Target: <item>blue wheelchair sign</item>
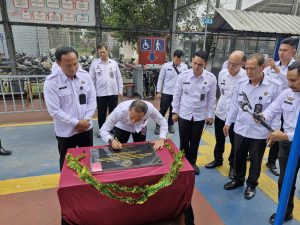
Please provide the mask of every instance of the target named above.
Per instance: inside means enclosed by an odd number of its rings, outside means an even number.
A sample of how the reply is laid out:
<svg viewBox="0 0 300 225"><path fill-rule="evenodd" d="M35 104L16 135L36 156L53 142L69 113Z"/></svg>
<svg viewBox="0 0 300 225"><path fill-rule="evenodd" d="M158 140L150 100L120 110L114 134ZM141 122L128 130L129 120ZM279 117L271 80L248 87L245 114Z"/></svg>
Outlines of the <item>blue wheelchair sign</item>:
<svg viewBox="0 0 300 225"><path fill-rule="evenodd" d="M152 47L152 39L150 38L141 38L140 41L140 51L151 51Z"/></svg>

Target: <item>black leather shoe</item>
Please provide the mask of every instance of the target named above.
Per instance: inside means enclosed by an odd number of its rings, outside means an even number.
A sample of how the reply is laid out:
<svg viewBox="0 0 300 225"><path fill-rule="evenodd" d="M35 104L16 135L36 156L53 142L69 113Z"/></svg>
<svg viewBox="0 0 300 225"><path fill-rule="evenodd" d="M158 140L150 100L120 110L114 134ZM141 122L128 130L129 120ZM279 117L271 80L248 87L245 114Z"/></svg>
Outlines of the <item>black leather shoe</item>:
<svg viewBox="0 0 300 225"><path fill-rule="evenodd" d="M272 215L269 219L269 223L272 224L274 224L276 215L276 213L272 214ZM288 215L285 215L284 220L284 222L286 222L292 219L293 217L293 216L291 213L290 215L286 216Z"/></svg>
<svg viewBox="0 0 300 225"><path fill-rule="evenodd" d="M223 164L223 162L219 162L215 160L205 165L205 168L210 169L215 168L219 166L222 166Z"/></svg>
<svg viewBox="0 0 300 225"><path fill-rule="evenodd" d="M224 187L225 190L230 190L235 189L244 185L244 182L239 182L234 180L232 181L231 181L225 184Z"/></svg>
<svg viewBox="0 0 300 225"><path fill-rule="evenodd" d="M160 126L158 125L157 124L154 132L157 136L158 135L160 134Z"/></svg>
<svg viewBox="0 0 300 225"><path fill-rule="evenodd" d="M174 129L173 125L169 125L168 128L169 133L174 134L175 133L175 129Z"/></svg>
<svg viewBox="0 0 300 225"><path fill-rule="evenodd" d="M248 186L245 191L244 195L245 199L249 200L253 198L255 196L256 192L255 188L252 188Z"/></svg>
<svg viewBox="0 0 300 225"><path fill-rule="evenodd" d="M272 164L268 162L267 161L266 165L270 170L270 171L273 175L278 176L280 175L279 171L275 164Z"/></svg>
<svg viewBox="0 0 300 225"><path fill-rule="evenodd" d="M10 155L13 153L9 150L7 150L2 147L0 149L0 155Z"/></svg>
<svg viewBox="0 0 300 225"><path fill-rule="evenodd" d="M234 167L230 167L229 173L228 177L232 180L235 178L236 174Z"/></svg>
<svg viewBox="0 0 300 225"><path fill-rule="evenodd" d="M194 173L195 175L199 175L200 174L200 170L198 166L194 164L192 164L193 170L194 168Z"/></svg>

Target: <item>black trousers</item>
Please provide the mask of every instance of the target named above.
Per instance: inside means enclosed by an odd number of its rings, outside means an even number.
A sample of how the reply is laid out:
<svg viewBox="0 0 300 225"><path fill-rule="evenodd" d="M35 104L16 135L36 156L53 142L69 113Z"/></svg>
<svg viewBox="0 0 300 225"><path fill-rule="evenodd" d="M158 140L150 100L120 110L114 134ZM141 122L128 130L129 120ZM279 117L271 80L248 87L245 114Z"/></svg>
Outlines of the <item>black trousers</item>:
<svg viewBox="0 0 300 225"><path fill-rule="evenodd" d="M223 128L225 124L225 121L221 120L219 117L215 116L214 126L215 128L215 134L216 142L214 150L214 157L215 161L219 162L223 162L223 153L224 153L226 137L225 137L223 132ZM234 122L233 124L231 124L229 131L229 137L231 145L231 151L228 159L229 161L230 167L234 167L234 134L233 130L234 126Z"/></svg>
<svg viewBox="0 0 300 225"><path fill-rule="evenodd" d="M120 143L127 143L131 133L132 135L134 143L135 142L142 142L146 140L146 133L147 127L143 128L143 130L138 133L132 133L116 127L114 129L114 137L117 138Z"/></svg>
<svg viewBox="0 0 300 225"><path fill-rule="evenodd" d="M196 163L199 145L203 129L205 121L206 120L198 121L193 121L193 118L191 121L183 119L184 118L179 118L178 125L179 123L179 128L180 146L180 150L184 150L186 159L192 164Z"/></svg>
<svg viewBox="0 0 300 225"><path fill-rule="evenodd" d="M275 165L277 158L278 160L279 148L279 142L275 142L270 148L268 158L268 163L271 164ZM283 131L283 117L281 114L281 129L279 130Z"/></svg>
<svg viewBox="0 0 300 225"><path fill-rule="evenodd" d="M104 123L106 119L107 113L107 109L109 110L109 114L115 109L118 103L118 95L113 95L109 96L103 96L101 97L97 96L97 105L98 121L99 129L101 129L101 128Z"/></svg>
<svg viewBox="0 0 300 225"><path fill-rule="evenodd" d="M60 161L59 159L60 165L60 172L62 169L63 165L67 151L68 148L82 147L93 146L93 129L90 129L90 130L83 133L72 135L74 136L68 137L60 137L56 136L56 137L58 141L58 148L60 156Z"/></svg>
<svg viewBox="0 0 300 225"><path fill-rule="evenodd" d="M169 126L174 124L173 120L172 119L172 106L171 104L173 99L173 95L165 94L162 93L161 95L160 108L160 112L163 117L164 117L168 109L169 109L168 124Z"/></svg>
<svg viewBox="0 0 300 225"><path fill-rule="evenodd" d="M257 139L247 138L235 133L234 141L235 155L235 165L236 175L235 180L239 182L245 182L246 169L247 157L249 151L249 153L251 158L250 163L249 175L247 181L247 185L255 189L258 184L258 179L260 175L261 171L261 167L262 161L266 146L266 139Z"/></svg>
<svg viewBox="0 0 300 225"><path fill-rule="evenodd" d="M279 144L279 154L278 156L280 169L280 173L278 181L278 200L279 198L282 187L283 181L285 174L286 169L291 146L292 142L286 141L281 141ZM300 160L299 159L298 164L295 173L295 174L291 190L289 197L285 215L289 215L292 214L294 206L294 197L296 186L295 187L296 183L297 176L299 169L300 164Z"/></svg>

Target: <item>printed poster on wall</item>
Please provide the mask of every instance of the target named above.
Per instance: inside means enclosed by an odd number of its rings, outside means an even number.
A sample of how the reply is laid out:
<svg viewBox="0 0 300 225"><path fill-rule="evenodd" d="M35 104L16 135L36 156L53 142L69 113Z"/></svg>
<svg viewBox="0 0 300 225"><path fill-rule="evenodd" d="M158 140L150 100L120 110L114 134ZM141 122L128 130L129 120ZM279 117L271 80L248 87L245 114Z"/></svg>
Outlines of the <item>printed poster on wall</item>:
<svg viewBox="0 0 300 225"><path fill-rule="evenodd" d="M55 24L85 26L95 26L95 0L6 0L6 2L9 20L12 22L26 23ZM1 13L0 15L0 22L1 20Z"/></svg>

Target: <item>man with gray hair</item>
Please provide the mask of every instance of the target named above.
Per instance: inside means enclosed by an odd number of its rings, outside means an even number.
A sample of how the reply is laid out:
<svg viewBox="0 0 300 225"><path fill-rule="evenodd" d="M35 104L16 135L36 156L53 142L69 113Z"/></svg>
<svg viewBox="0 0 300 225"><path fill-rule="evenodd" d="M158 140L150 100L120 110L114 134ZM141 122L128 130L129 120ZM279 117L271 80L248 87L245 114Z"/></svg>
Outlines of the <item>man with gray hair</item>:
<svg viewBox="0 0 300 225"><path fill-rule="evenodd" d="M140 100L129 100L121 103L116 107L114 111L110 114L100 130L100 133L102 140L109 143L113 149L122 149L122 143L127 143L130 136L132 133L133 141L136 142L142 142L146 140L147 126L148 119L150 118L154 120L154 122L160 126L160 138L154 142L154 149L159 149L163 147L166 137L168 130L168 125L166 120L152 104L148 102ZM114 137L109 133L114 128Z"/></svg>
<svg viewBox="0 0 300 225"><path fill-rule="evenodd" d="M229 134L230 125L235 121L234 132L235 164L236 175L233 180L224 185L224 190L231 190L244 185L247 167L246 164L248 151L251 159L250 164L249 175L246 182L247 183L247 187L244 193L244 198L248 200L252 199L255 195L255 190L258 184L258 180L261 170L261 165L266 145L266 141L269 131L261 125L256 123L252 115L244 111L243 104L247 102L248 109L258 114L262 112L269 105L276 99L280 92L280 82L276 79L265 76L263 72L264 68L264 57L260 54L251 54L246 62L245 68L248 78L240 81L233 95L231 106L226 118L225 125L223 129L225 137ZM277 118L271 121L271 127L274 129L280 127Z"/></svg>

